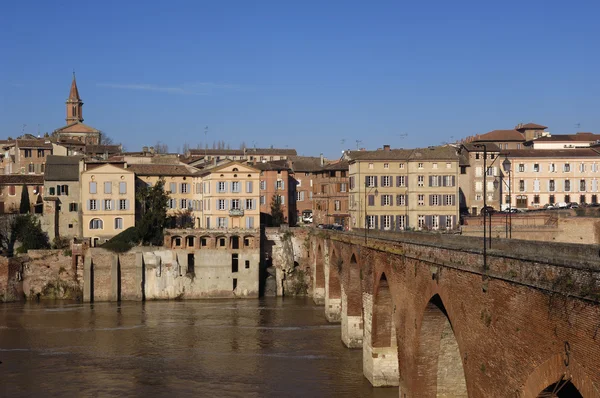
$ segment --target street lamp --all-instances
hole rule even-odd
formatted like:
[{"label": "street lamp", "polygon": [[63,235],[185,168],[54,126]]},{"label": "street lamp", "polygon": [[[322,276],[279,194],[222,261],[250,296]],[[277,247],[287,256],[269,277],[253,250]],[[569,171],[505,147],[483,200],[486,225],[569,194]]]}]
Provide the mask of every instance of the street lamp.
[{"label": "street lamp", "polygon": [[[368,221],[368,216],[367,211],[368,207],[367,196],[373,189],[373,187],[369,190],[367,190],[367,185],[365,182],[365,244],[367,243],[369,226]],[[374,195],[376,197],[377,197],[379,192],[378,191],[376,187],[375,186]]]},{"label": "street lamp", "polygon": [[512,207],[511,184],[512,186],[511,179],[511,163],[509,159],[507,154],[505,154],[505,158],[502,164],[504,170],[508,175],[508,199],[509,197],[508,204],[508,214],[509,222],[506,227],[506,238],[512,238]]}]

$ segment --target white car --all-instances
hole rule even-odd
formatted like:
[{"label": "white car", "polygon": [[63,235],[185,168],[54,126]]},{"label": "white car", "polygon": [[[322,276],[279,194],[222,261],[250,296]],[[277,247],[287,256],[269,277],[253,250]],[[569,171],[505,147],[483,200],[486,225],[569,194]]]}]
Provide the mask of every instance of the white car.
[{"label": "white car", "polygon": [[313,217],[312,213],[306,213],[308,214],[304,214],[302,220],[305,223],[312,223],[313,221]]}]

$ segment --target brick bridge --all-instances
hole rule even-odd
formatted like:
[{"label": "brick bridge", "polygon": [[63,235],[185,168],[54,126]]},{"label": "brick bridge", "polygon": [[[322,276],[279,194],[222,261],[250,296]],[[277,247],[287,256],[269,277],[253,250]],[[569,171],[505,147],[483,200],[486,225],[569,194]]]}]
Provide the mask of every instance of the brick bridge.
[{"label": "brick bridge", "polygon": [[367,240],[363,234],[324,231],[310,234],[310,258],[314,301],[325,306],[327,320],[341,323],[341,338],[346,347],[363,349],[363,373],[374,386],[400,386],[400,397],[600,397],[600,246],[495,239],[484,260],[482,239],[455,235],[370,232]]}]

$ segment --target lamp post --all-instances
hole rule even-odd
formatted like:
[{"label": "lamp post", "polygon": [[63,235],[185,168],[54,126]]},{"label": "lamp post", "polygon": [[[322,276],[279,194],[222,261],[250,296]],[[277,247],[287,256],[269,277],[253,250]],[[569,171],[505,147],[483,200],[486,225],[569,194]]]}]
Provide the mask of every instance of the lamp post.
[{"label": "lamp post", "polygon": [[[366,182],[365,185],[365,234],[365,244],[367,243],[369,226],[368,222],[368,218],[367,209],[368,209],[367,194],[369,193],[373,190],[372,186],[370,190],[366,189],[368,188]],[[375,188],[374,195],[376,198],[378,195],[378,191],[376,187],[373,188]]]},{"label": "lamp post", "polygon": [[508,175],[508,199],[509,197],[508,204],[508,217],[509,221],[506,228],[506,238],[512,238],[512,201],[511,188],[512,184],[511,179],[511,163],[508,158],[508,154],[505,154],[505,158],[502,164],[504,170]]}]

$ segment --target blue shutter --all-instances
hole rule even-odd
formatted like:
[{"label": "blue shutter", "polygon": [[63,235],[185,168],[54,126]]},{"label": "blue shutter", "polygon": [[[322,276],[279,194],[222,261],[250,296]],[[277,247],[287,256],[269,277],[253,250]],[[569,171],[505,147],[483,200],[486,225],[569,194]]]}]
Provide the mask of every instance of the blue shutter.
[{"label": "blue shutter", "polygon": [[129,210],[129,199],[126,199],[125,202],[125,209],[128,210]]},{"label": "blue shutter", "polygon": [[283,180],[281,180],[281,189],[284,190],[285,188],[285,181]]},{"label": "blue shutter", "polygon": [[90,203],[91,205],[91,200],[88,200],[87,203],[87,210],[91,210],[91,206]]}]

